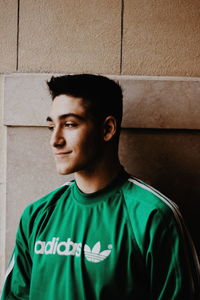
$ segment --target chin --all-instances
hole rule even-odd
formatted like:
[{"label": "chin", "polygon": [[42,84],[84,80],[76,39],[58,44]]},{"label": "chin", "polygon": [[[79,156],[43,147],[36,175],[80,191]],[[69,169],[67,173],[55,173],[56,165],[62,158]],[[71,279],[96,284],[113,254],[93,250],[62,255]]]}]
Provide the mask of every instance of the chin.
[{"label": "chin", "polygon": [[57,166],[56,169],[58,174],[59,173],[61,175],[68,175],[74,172],[73,169],[60,167],[61,166]]}]

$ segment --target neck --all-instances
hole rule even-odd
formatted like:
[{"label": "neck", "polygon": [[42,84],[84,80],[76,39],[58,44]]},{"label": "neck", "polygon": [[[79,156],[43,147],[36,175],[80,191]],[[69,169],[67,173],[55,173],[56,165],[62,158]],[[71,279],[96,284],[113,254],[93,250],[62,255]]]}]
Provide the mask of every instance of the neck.
[{"label": "neck", "polygon": [[111,183],[119,174],[122,168],[119,161],[118,156],[116,158],[111,160],[107,159],[102,162],[97,164],[96,166],[89,170],[80,171],[75,173],[75,179],[78,186],[81,191],[85,193],[93,193],[101,189],[102,189]]}]

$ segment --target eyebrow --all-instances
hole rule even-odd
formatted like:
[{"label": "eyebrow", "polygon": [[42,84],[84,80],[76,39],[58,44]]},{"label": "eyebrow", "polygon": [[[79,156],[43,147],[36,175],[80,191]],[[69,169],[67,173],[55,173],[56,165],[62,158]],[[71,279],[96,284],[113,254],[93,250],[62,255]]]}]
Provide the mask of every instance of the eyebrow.
[{"label": "eyebrow", "polygon": [[[74,117],[80,120],[84,120],[84,117],[81,116],[73,113],[67,113],[69,114],[64,114],[59,116],[58,119],[61,120],[71,117]],[[49,120],[49,122],[53,122],[53,120],[49,115],[46,119],[47,123]]]}]

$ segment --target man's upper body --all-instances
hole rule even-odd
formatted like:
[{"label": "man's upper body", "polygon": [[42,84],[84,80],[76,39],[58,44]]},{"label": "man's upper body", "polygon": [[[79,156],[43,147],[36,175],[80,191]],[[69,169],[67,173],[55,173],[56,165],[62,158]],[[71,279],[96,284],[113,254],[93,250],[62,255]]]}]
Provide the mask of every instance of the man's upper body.
[{"label": "man's upper body", "polygon": [[102,76],[88,75],[84,74],[64,76],[54,78],[48,83],[53,99],[52,109],[47,119],[49,128],[52,132],[50,141],[58,173],[63,174],[75,173],[75,180],[59,188],[27,207],[22,216],[16,238],[16,244],[8,270],[3,292],[2,299],[59,299],[125,299],[180,300],[184,299],[198,300],[200,288],[199,277],[199,265],[195,250],[176,205],[171,202],[157,191],[126,173],[120,163],[118,155],[118,146],[121,120],[122,116],[122,91],[118,84]]},{"label": "man's upper body", "polygon": [[195,259],[194,250],[189,240],[183,223],[180,218],[178,210],[175,205],[158,192],[122,171],[118,178],[107,187],[99,191],[89,194],[81,192],[76,183],[72,182],[59,188],[26,208],[22,216],[16,240],[16,244],[6,282],[2,299],[29,299],[33,300],[78,299],[100,299],[104,300],[111,299],[161,300],[168,299],[198,299],[198,263]]}]

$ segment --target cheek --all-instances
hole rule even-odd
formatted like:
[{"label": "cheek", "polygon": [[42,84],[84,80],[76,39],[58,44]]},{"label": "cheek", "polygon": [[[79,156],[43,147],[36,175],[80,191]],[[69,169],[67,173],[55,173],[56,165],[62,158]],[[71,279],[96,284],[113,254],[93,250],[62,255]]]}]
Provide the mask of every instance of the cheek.
[{"label": "cheek", "polygon": [[86,139],[83,141],[82,145],[82,149],[85,149],[83,150],[89,154],[87,155],[94,156],[95,156],[102,152],[102,148],[103,142],[100,137],[98,133],[96,131],[95,133],[88,135]]},{"label": "cheek", "polygon": [[100,149],[102,149],[103,141],[103,137],[101,140],[101,134],[98,130],[94,129],[96,130],[80,130],[79,132],[75,132],[69,137],[68,138],[68,145],[73,148],[74,151],[83,155],[92,155],[92,152],[99,152]]}]

